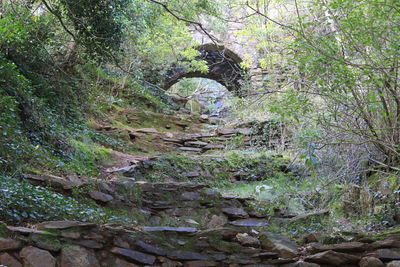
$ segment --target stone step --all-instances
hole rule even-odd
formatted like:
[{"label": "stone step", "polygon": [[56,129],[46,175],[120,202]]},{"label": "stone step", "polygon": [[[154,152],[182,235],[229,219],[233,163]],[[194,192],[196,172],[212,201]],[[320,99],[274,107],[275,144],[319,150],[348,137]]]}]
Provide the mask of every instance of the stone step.
[{"label": "stone step", "polygon": [[187,152],[202,152],[203,149],[202,148],[190,147],[179,147],[179,150]]}]

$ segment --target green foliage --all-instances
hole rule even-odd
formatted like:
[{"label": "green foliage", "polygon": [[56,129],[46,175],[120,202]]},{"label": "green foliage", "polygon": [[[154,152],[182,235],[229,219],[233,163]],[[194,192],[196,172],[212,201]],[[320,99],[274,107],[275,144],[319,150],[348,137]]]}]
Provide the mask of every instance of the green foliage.
[{"label": "green foliage", "polygon": [[231,139],[227,141],[226,145],[228,149],[236,149],[242,147],[245,143],[245,136],[241,134],[237,134],[232,137],[231,138]]},{"label": "green foliage", "polygon": [[25,27],[21,22],[22,21],[15,20],[10,16],[5,16],[7,17],[1,19],[0,22],[0,47],[6,47],[4,46],[19,48],[28,40],[29,36],[28,32]]},{"label": "green foliage", "polygon": [[70,159],[65,168],[71,170],[80,175],[85,175],[93,177],[99,175],[98,165],[109,157],[111,150],[97,145],[93,143],[89,144],[79,141],[75,140],[71,140],[69,142],[74,150],[70,157]]},{"label": "green foliage", "polygon": [[85,46],[89,54],[93,58],[112,58],[112,53],[118,50],[122,41],[122,33],[123,29],[122,20],[122,11],[126,6],[127,1],[123,0],[108,2],[96,0],[60,0],[56,12],[55,10],[57,16],[63,15],[69,19],[78,35],[76,41]]},{"label": "green foliage", "polygon": [[126,222],[130,221],[130,218],[122,217],[116,212],[107,210],[95,205],[83,204],[74,199],[41,187],[36,187],[28,183],[19,181],[13,178],[0,176],[0,212],[1,210],[0,220],[9,223],[20,223],[34,222],[48,220],[74,220],[98,222],[109,222],[111,221]]},{"label": "green foliage", "polygon": [[[397,65],[399,50],[393,48],[399,44],[400,33],[398,28],[399,18],[396,11],[399,7],[398,1],[390,1],[383,3],[379,1],[341,1],[332,0],[323,2],[316,1],[308,6],[313,14],[322,14],[321,19],[317,22],[312,20],[306,15],[300,18],[296,26],[298,36],[292,46],[293,55],[302,76],[297,78],[304,81],[305,86],[301,86],[301,91],[317,95],[322,101],[314,102],[313,106],[319,111],[314,113],[318,123],[328,127],[336,132],[336,138],[343,142],[365,141],[374,145],[377,150],[386,158],[387,163],[396,165],[399,157],[397,142],[387,136],[398,136],[399,100],[396,92],[397,88],[398,77],[393,67]],[[324,109],[319,109],[317,105],[323,101]]]}]

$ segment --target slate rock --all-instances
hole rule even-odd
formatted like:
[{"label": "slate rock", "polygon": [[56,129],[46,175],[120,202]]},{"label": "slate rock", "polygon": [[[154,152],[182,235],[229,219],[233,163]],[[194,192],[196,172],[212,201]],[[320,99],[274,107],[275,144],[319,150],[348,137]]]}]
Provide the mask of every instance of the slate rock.
[{"label": "slate rock", "polygon": [[184,265],[180,262],[174,261],[165,257],[160,256],[156,258],[158,259],[158,261],[162,263],[161,266],[164,267],[175,267],[182,266]]},{"label": "slate rock", "polygon": [[200,193],[196,192],[185,192],[181,194],[181,199],[185,201],[194,201],[199,200],[201,196]]},{"label": "slate rock", "polygon": [[110,195],[99,191],[91,191],[90,193],[89,191],[89,195],[92,199],[106,203],[112,201],[114,199],[113,196]]},{"label": "slate rock", "polygon": [[312,245],[312,250],[320,252],[324,251],[331,250],[339,252],[357,252],[364,251],[366,248],[366,244],[361,242],[346,242],[344,243],[335,244],[329,245],[322,245],[318,244]]},{"label": "slate rock", "polygon": [[238,219],[244,219],[249,217],[249,214],[242,208],[222,208],[222,212],[226,214],[229,218]]},{"label": "slate rock", "polygon": [[194,152],[201,152],[202,150],[202,148],[186,147],[179,147],[179,150],[183,151]]},{"label": "slate rock", "polygon": [[159,256],[165,256],[166,254],[167,253],[163,250],[155,246],[149,244],[142,241],[136,241],[134,244],[138,249],[144,252],[145,252]]},{"label": "slate rock", "polygon": [[210,261],[188,261],[184,263],[184,267],[209,267],[220,266],[218,262]]},{"label": "slate rock", "polygon": [[200,176],[200,173],[198,172],[185,172],[181,174],[184,176],[190,178],[194,178]]},{"label": "slate rock", "polygon": [[21,242],[16,240],[3,238],[0,238],[0,251],[14,250],[17,249],[21,248]]},{"label": "slate rock", "polygon": [[270,259],[274,259],[279,257],[278,253],[276,252],[260,252],[262,253],[257,253],[251,256],[254,258],[259,258],[263,260]]},{"label": "slate rock", "polygon": [[143,231],[150,232],[164,232],[162,231],[168,232],[187,233],[194,233],[198,231],[198,229],[197,228],[187,227],[173,227],[161,226],[157,227],[143,227]]},{"label": "slate rock", "polygon": [[236,236],[236,238],[241,245],[246,246],[255,247],[259,247],[260,245],[260,241],[256,238],[251,236],[246,233],[238,233]]},{"label": "slate rock", "polygon": [[356,264],[360,261],[360,257],[353,255],[338,252],[332,251],[325,251],[306,257],[305,260],[307,262],[311,262],[321,264],[329,264],[335,266],[339,266],[352,264]]},{"label": "slate rock", "polygon": [[19,261],[9,254],[7,253],[4,253],[0,254],[0,265],[2,265],[10,267],[22,267],[22,265]]},{"label": "slate rock", "polygon": [[116,236],[113,240],[113,244],[118,247],[125,248],[129,249],[130,248],[130,244],[124,239],[118,236]]},{"label": "slate rock", "polygon": [[116,247],[113,247],[110,251],[115,254],[117,255],[124,256],[124,257],[134,261],[135,262],[143,264],[147,264],[151,265],[155,262],[156,258],[155,256],[147,254],[133,250],[120,248]]},{"label": "slate rock", "polygon": [[19,227],[7,226],[7,229],[12,232],[17,232],[23,234],[38,234],[43,235],[48,233],[45,232],[40,230],[29,228],[23,227]]},{"label": "slate rock", "polygon": [[239,220],[236,220],[229,223],[235,226],[250,227],[258,227],[267,226],[268,224],[266,220],[254,219],[243,219]]},{"label": "slate rock", "polygon": [[33,184],[37,184],[37,182],[41,183],[49,184],[50,185],[60,187],[64,189],[69,190],[73,188],[75,186],[81,186],[83,183],[83,181],[72,181],[65,179],[65,178],[52,175],[36,175],[30,174],[28,175],[24,175],[27,179],[34,182],[37,181]]},{"label": "slate rock", "polygon": [[23,261],[24,265],[24,266],[35,267],[55,267],[56,265],[56,260],[48,251],[44,250],[31,246],[22,249],[19,254]]},{"label": "slate rock", "polygon": [[266,232],[268,233],[262,233],[260,236],[261,243],[263,248],[269,249],[278,252],[280,257],[285,259],[290,258],[296,257],[299,246],[295,243],[293,242],[289,239],[281,235],[274,233]]},{"label": "slate rock", "polygon": [[31,237],[37,247],[48,251],[58,252],[61,248],[61,244],[59,244],[56,242],[50,242],[52,241],[47,238],[49,237],[43,238],[43,236],[41,235],[32,235]]},{"label": "slate rock", "polygon": [[154,128],[144,128],[140,129],[135,129],[135,132],[142,133],[151,134],[155,134],[160,133]]},{"label": "slate rock", "polygon": [[114,265],[112,266],[119,267],[138,267],[138,265],[131,263],[128,262],[119,258],[116,258],[114,262]]},{"label": "slate rock", "polygon": [[194,252],[184,251],[175,251],[167,254],[168,257],[175,260],[207,260],[208,258],[206,255]]},{"label": "slate rock", "polygon": [[224,145],[210,144],[202,148],[205,150],[213,150],[220,149],[224,149],[225,147]]},{"label": "slate rock", "polygon": [[184,143],[185,146],[190,147],[203,147],[209,144],[207,142],[197,141],[188,141]]},{"label": "slate rock", "polygon": [[394,260],[400,260],[400,249],[396,248],[392,248],[394,249],[379,249],[375,252],[379,258],[385,261]]},{"label": "slate rock", "polygon": [[61,267],[100,267],[100,265],[93,251],[87,249],[79,246],[73,245],[71,246],[63,247],[61,251]]},{"label": "slate rock", "polygon": [[297,261],[297,262],[282,264],[284,265],[280,265],[280,267],[320,267],[321,265],[314,263],[301,261]]},{"label": "slate rock", "polygon": [[390,239],[386,239],[384,240],[379,240],[370,244],[370,247],[374,249],[387,248],[400,248],[400,240]]},{"label": "slate rock", "polygon": [[103,246],[104,245],[94,240],[80,240],[72,242],[77,245],[91,249],[101,249]]},{"label": "slate rock", "polygon": [[73,239],[79,239],[81,237],[81,233],[76,231],[72,231],[66,230],[68,231],[61,231],[61,236],[66,238]]},{"label": "slate rock", "polygon": [[217,228],[223,227],[224,225],[228,223],[228,222],[227,218],[223,215],[213,215],[211,218],[211,219],[207,225],[207,227],[208,229]]},{"label": "slate rock", "polygon": [[48,221],[36,225],[36,228],[39,229],[65,229],[79,227],[85,228],[90,227],[94,227],[97,225],[93,223],[88,223],[76,221]]}]

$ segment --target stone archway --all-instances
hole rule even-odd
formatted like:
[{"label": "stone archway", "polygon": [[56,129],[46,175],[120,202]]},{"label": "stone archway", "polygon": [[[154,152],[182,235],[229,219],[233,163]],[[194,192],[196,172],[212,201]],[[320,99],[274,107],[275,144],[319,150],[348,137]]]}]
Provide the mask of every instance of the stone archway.
[{"label": "stone archway", "polygon": [[199,71],[188,71],[185,67],[177,65],[172,68],[167,74],[164,85],[166,90],[179,81],[184,78],[206,78],[214,80],[220,83],[230,91],[240,96],[240,88],[243,82],[244,71],[239,64],[243,61],[238,55],[223,46],[212,44],[206,44],[200,46],[197,48],[200,53],[198,60],[202,60],[206,61],[209,68],[208,73],[202,73]]}]

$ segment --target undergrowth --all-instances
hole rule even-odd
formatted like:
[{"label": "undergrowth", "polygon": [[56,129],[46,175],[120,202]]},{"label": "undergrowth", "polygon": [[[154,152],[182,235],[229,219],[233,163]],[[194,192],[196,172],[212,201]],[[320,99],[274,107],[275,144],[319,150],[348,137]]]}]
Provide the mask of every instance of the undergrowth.
[{"label": "undergrowth", "polygon": [[110,222],[129,223],[134,223],[135,219],[130,216],[128,212],[124,211],[112,210],[104,208],[94,203],[81,202],[71,197],[67,197],[61,194],[44,187],[34,186],[24,181],[19,181],[15,178],[4,176],[0,176],[0,220],[9,223],[25,224],[31,222],[38,222],[46,220],[75,220],[102,223]]}]

